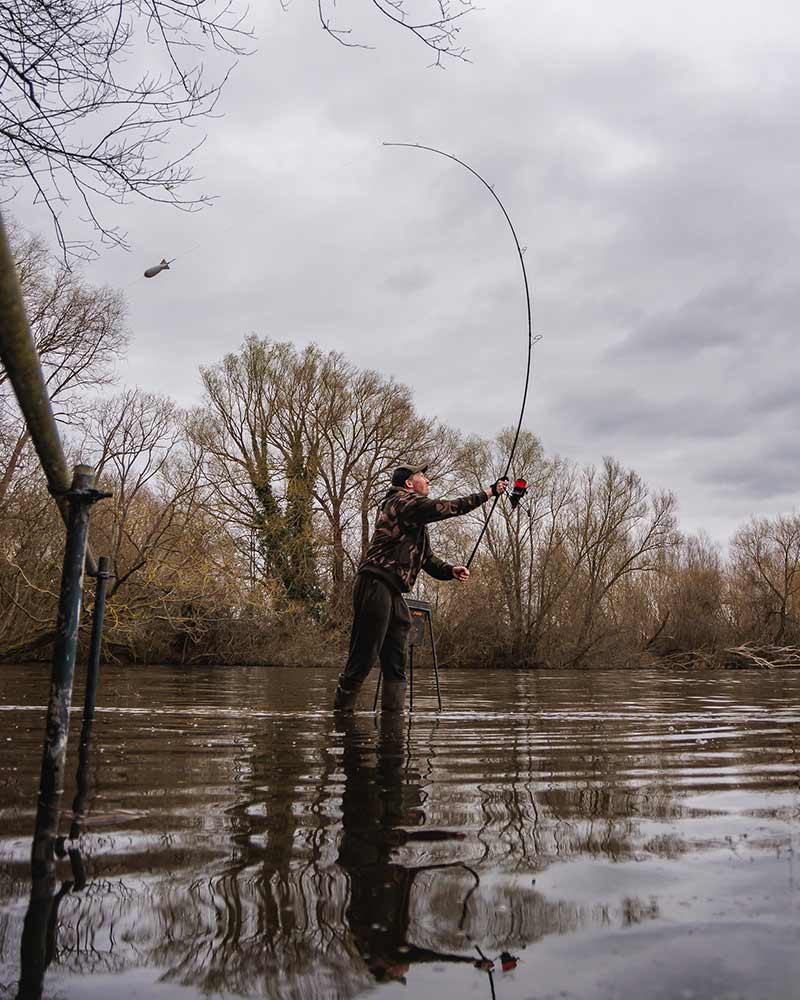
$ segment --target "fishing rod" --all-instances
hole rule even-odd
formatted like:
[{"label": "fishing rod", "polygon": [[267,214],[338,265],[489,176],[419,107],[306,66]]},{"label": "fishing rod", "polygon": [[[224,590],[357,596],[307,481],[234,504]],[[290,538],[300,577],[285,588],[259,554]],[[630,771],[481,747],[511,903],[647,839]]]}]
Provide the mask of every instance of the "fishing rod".
[{"label": "fishing rod", "polygon": [[[519,416],[513,441],[502,478],[507,479],[515,454],[521,431],[531,379],[531,366],[533,345],[540,340],[541,336],[533,337],[531,294],[524,258],[524,251],[519,242],[514,226],[506,209],[493,187],[471,166],[456,156],[436,148],[417,143],[383,142],[383,146],[409,148],[429,151],[453,161],[469,171],[489,192],[501,210],[511,232],[516,248],[521,268],[524,284],[527,313],[527,351],[526,374],[521,406]],[[468,569],[486,532],[486,530],[499,500],[497,493],[479,535],[465,564]],[[513,508],[526,493],[526,483],[524,479],[516,479],[510,498]]]}]

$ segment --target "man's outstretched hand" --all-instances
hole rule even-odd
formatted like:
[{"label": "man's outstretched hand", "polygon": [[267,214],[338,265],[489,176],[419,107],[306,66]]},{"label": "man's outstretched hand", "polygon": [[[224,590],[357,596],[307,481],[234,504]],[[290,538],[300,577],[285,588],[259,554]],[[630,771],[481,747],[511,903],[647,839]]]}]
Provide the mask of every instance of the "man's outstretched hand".
[{"label": "man's outstretched hand", "polygon": [[509,481],[507,477],[502,477],[490,486],[485,489],[485,491],[488,497],[497,497],[505,492]]},{"label": "man's outstretched hand", "polygon": [[453,578],[460,582],[464,582],[470,577],[470,570],[465,566],[453,566]]}]

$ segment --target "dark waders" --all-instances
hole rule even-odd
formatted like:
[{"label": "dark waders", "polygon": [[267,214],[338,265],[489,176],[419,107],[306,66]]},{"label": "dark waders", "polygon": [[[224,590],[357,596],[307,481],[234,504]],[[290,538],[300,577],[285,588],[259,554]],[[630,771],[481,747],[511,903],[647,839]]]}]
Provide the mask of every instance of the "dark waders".
[{"label": "dark waders", "polygon": [[354,615],[348,659],[336,690],[334,708],[342,710],[352,710],[359,690],[375,662],[379,660],[383,676],[382,707],[383,711],[401,711],[404,703],[406,649],[411,622],[408,608],[401,593],[378,576],[362,571],[356,577],[353,594]]}]

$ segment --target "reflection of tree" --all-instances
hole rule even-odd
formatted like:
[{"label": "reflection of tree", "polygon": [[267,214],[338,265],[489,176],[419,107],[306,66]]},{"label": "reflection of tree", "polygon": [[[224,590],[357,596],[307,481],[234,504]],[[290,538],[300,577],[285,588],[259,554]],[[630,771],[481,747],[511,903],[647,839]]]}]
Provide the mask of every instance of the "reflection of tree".
[{"label": "reflection of tree", "polygon": [[[551,861],[587,855],[618,861],[633,857],[640,848],[639,827],[643,819],[661,820],[678,818],[682,812],[671,787],[666,783],[641,785],[630,780],[631,771],[643,766],[653,767],[652,748],[638,753],[628,744],[627,722],[620,724],[605,718],[601,726],[591,721],[589,732],[560,731],[549,734],[547,739],[538,738],[532,716],[526,714],[504,738],[496,759],[489,758],[494,780],[481,783],[480,805],[482,820],[479,836],[482,864],[513,872],[545,869]],[[659,840],[648,841],[650,853],[662,853]],[[587,707],[591,689],[587,680]]]},{"label": "reflection of tree", "polygon": [[[149,772],[142,756],[135,789],[123,795],[123,768],[110,786],[111,769],[100,784],[106,806],[140,806],[154,792],[169,791],[167,806],[128,820],[89,809],[94,783],[78,782],[70,849],[80,845],[87,883],[60,898],[48,953],[68,974],[83,975],[149,965],[167,980],[207,993],[274,996],[284,999],[351,998],[376,981],[399,980],[427,961],[474,963],[481,952],[496,961],[503,951],[515,954],[548,935],[573,933],[586,925],[625,927],[657,916],[657,904],[633,897],[580,903],[546,896],[532,879],[555,861],[591,857],[617,862],[648,852],[674,858],[688,847],[675,837],[658,837],[644,819],[674,819],[681,811],[668,788],[630,780],[646,759],[626,737],[628,720],[580,723],[568,733],[562,722],[543,728],[532,715],[475,724],[480,754],[447,721],[416,718],[407,730],[396,721],[376,729],[371,718],[358,715],[332,730],[330,720],[286,716],[260,721],[257,734],[232,719],[236,734],[220,752],[210,755],[199,740]],[[19,924],[0,927],[0,962],[19,949]],[[11,893],[21,897],[24,888],[16,881]],[[200,686],[186,697],[205,696]],[[8,880],[0,888],[8,899]]]},{"label": "reflection of tree", "polygon": [[[531,879],[514,875],[484,884],[479,874],[509,867],[515,872],[531,872],[525,853],[530,846],[558,845],[580,854],[587,843],[585,822],[574,824],[555,815],[532,790],[527,734],[517,732],[498,764],[504,780],[457,789],[463,800],[473,788],[481,793],[472,805],[482,820],[475,842],[462,833],[429,825],[436,804],[421,786],[421,774],[408,764],[412,746],[406,746],[402,725],[395,720],[383,724],[377,740],[371,734],[372,725],[356,717],[343,721],[345,786],[342,799],[342,836],[337,863],[347,872],[350,889],[346,917],[355,942],[372,976],[380,981],[404,979],[416,963],[427,961],[476,963],[476,958],[521,949],[549,934],[568,934],[589,923],[626,926],[659,915],[655,903],[625,898],[617,908],[606,905],[587,907],[565,900],[551,900],[535,889]],[[444,779],[435,758],[429,759],[426,780]],[[591,798],[598,812],[618,801],[613,795]],[[620,837],[635,830],[630,820],[620,828]],[[416,731],[416,745],[427,745],[426,734]],[[611,821],[607,830],[617,831],[617,821]],[[579,794],[575,804],[588,800]],[[609,837],[604,841],[616,851]]]},{"label": "reflection of tree", "polygon": [[237,802],[226,810],[228,858],[191,883],[188,892],[177,889],[155,901],[160,925],[151,938],[150,962],[169,969],[166,979],[210,993],[254,994],[308,1000],[351,995],[358,987],[344,917],[346,883],[332,863],[335,856],[336,819],[332,805],[336,756],[324,749],[321,764],[318,745],[306,743],[293,722],[275,721],[243,750]]}]

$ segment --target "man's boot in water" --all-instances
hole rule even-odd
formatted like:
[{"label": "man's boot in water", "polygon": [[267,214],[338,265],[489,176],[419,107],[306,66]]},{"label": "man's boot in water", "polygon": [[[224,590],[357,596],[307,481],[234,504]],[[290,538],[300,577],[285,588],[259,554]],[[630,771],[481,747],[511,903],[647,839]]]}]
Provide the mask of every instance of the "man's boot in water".
[{"label": "man's boot in water", "polygon": [[352,686],[352,682],[348,683],[342,675],[340,675],[334,697],[334,711],[350,712],[354,711],[360,685]]},{"label": "man's boot in water", "polygon": [[405,690],[406,686],[405,681],[388,680],[384,678],[381,695],[381,706],[382,712],[402,713],[404,709],[405,697]]}]

